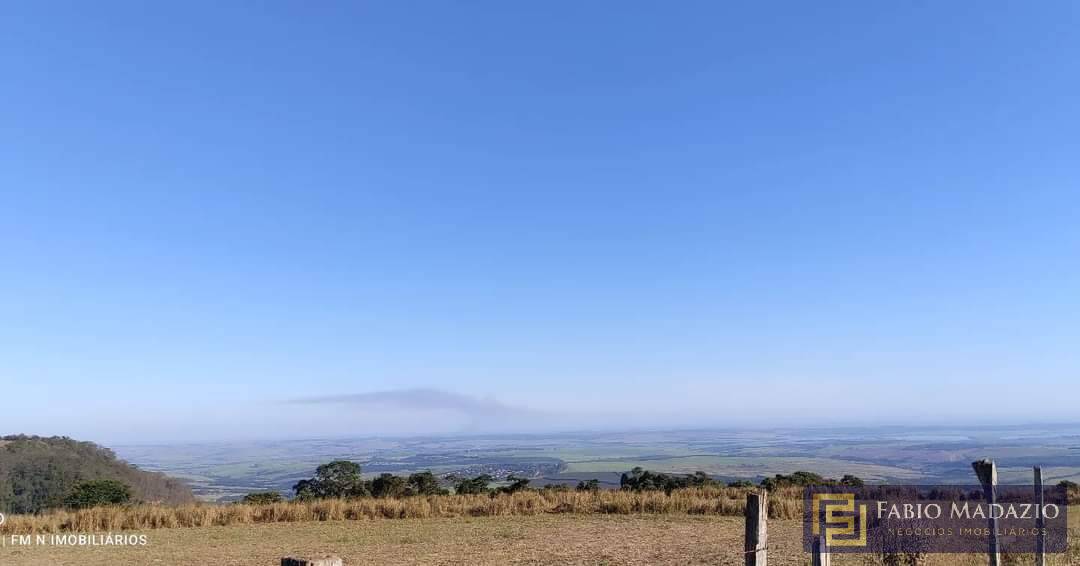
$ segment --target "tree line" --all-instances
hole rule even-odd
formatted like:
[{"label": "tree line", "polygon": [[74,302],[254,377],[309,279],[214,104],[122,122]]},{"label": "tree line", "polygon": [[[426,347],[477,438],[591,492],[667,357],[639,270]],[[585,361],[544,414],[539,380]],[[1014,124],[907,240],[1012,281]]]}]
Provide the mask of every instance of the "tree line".
[{"label": "tree line", "polygon": [[[392,498],[420,495],[441,495],[451,493],[431,471],[418,472],[405,476],[384,473],[372,479],[363,479],[361,465],[347,460],[339,460],[318,466],[312,478],[300,480],[293,486],[294,498],[301,501],[314,499],[367,497]],[[620,477],[620,489],[631,491],[663,491],[668,494],[677,489],[708,487],[754,487],[753,483],[744,480],[726,484],[701,471],[690,474],[671,474],[651,471],[636,467]],[[449,476],[447,480],[455,494],[486,494],[515,493],[529,488],[530,479],[509,475],[504,486],[492,487],[496,479],[487,473],[472,477]],[[846,475],[840,480],[827,479],[817,474],[800,471],[790,475],[778,474],[761,482],[761,486],[771,490],[788,486],[827,485],[862,486],[862,480],[852,475]],[[253,492],[244,497],[244,503],[272,503],[284,500],[279,492]],[[581,480],[574,489],[582,492],[597,491],[602,488],[598,479]],[[569,486],[548,484],[541,489],[549,490],[569,490]]]},{"label": "tree line", "polygon": [[[371,479],[363,479],[361,465],[351,461],[339,460],[319,466],[312,478],[302,480],[293,486],[294,499],[300,501],[330,498],[354,498],[358,497],[397,498],[420,495],[446,495],[451,493],[430,470],[402,476],[384,473]],[[620,477],[620,489],[628,491],[663,491],[669,495],[677,489],[711,487],[753,488],[758,486],[749,481],[741,480],[725,484],[700,471],[690,474],[667,474],[636,467]],[[82,482],[74,486],[64,499],[63,507],[75,509],[133,503],[132,489],[122,482],[106,479]],[[455,494],[492,495],[517,492],[529,489],[530,479],[509,475],[505,480],[505,485],[491,487],[497,481],[489,473],[471,477],[447,476]],[[760,482],[760,486],[771,491],[781,488],[831,485],[863,487],[865,482],[852,474],[845,475],[839,480],[827,478],[812,472],[798,471],[791,474],[777,474]],[[247,494],[241,502],[251,504],[269,504],[285,501],[279,491],[261,491]],[[580,480],[573,490],[581,492],[595,492],[601,489],[599,479]],[[1075,482],[1064,480],[1057,485],[1069,493],[1071,501],[1080,488]],[[570,491],[570,486],[562,484],[547,484],[541,490]]]},{"label": "tree line", "polygon": [[[445,495],[451,493],[431,471],[416,472],[406,476],[384,473],[370,479],[363,479],[361,465],[347,460],[338,460],[318,466],[313,477],[301,480],[293,486],[294,498],[299,501],[328,498],[351,498],[360,497],[393,498],[423,495]],[[475,477],[449,477],[454,493],[463,494],[484,494],[513,493],[527,488],[531,480],[510,475],[505,479],[509,484],[496,488],[489,487],[495,480],[491,475],[483,474]],[[268,491],[249,494],[242,500],[247,503],[271,503],[283,500],[279,492]]]},{"label": "tree line", "polygon": [[[293,486],[294,498],[299,501],[328,498],[353,498],[360,497],[393,498],[421,495],[466,494],[488,494],[514,493],[530,488],[530,479],[510,475],[501,483],[488,473],[472,477],[448,476],[443,482],[430,471],[419,472],[404,476],[385,473],[370,479],[363,479],[361,465],[347,460],[339,460],[318,466],[313,477],[301,480]],[[668,494],[678,489],[708,487],[752,488],[758,486],[747,480],[724,483],[701,471],[690,474],[674,474],[655,472],[636,467],[620,476],[619,489],[631,491],[663,491]],[[829,479],[811,472],[800,471],[789,475],[779,474],[761,481],[760,486],[770,490],[792,486],[827,485],[862,486],[864,481],[854,475],[845,475],[839,480]],[[284,501],[282,495],[274,490],[250,493],[242,499],[246,503],[263,504]],[[602,488],[598,479],[581,480],[573,489],[584,492],[598,491]],[[568,485],[547,484],[540,489],[562,491],[571,489]]]}]

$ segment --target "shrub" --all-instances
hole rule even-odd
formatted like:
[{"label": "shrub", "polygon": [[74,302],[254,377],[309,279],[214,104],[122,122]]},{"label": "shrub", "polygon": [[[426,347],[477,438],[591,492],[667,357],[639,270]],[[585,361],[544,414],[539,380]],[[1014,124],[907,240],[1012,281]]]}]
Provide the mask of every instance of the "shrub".
[{"label": "shrub", "polygon": [[1069,505],[1076,505],[1080,504],[1080,486],[1075,482],[1067,480],[1063,480],[1057,484],[1059,487],[1064,489],[1066,495],[1067,501]]},{"label": "shrub", "polygon": [[865,484],[863,480],[853,475],[848,474],[843,476],[840,481],[840,485],[844,486],[853,487],[864,487]]},{"label": "shrub", "polygon": [[129,502],[131,498],[131,490],[129,486],[116,480],[103,479],[87,481],[77,484],[72,490],[65,500],[66,506],[77,509],[89,508],[110,505],[121,505]]},{"label": "shrub", "polygon": [[669,494],[674,490],[691,487],[703,487],[718,486],[717,482],[710,477],[704,472],[698,471],[691,475],[672,475],[645,470],[640,467],[635,467],[629,472],[621,475],[620,484],[621,489],[633,491],[664,491]]},{"label": "shrub", "polygon": [[283,496],[277,491],[261,491],[250,493],[244,496],[241,503],[256,505],[266,505],[283,502]]},{"label": "shrub", "polygon": [[818,474],[804,471],[798,471],[789,475],[777,474],[772,478],[766,478],[761,483],[762,486],[771,491],[785,487],[828,486],[833,486],[838,485],[852,487],[864,487],[864,481],[853,475],[846,475],[840,480],[831,479],[825,478]]},{"label": "shrub", "polygon": [[600,488],[598,479],[592,479],[588,480],[584,480],[579,482],[576,487],[576,491],[589,492],[594,492],[599,491]]},{"label": "shrub", "polygon": [[515,493],[527,489],[530,482],[530,480],[525,478],[521,478],[511,475],[506,478],[511,484],[500,488],[497,492],[504,493]]},{"label": "shrub", "polygon": [[429,471],[425,471],[411,474],[406,481],[408,495],[443,495],[448,493],[448,490],[442,488],[437,478]]},{"label": "shrub", "polygon": [[375,497],[400,497],[406,494],[406,479],[389,473],[384,473],[372,480],[370,486],[370,493]]},{"label": "shrub", "polygon": [[762,486],[771,491],[781,487],[800,487],[816,485],[828,485],[835,484],[835,482],[824,478],[818,474],[804,471],[798,471],[789,475],[777,474],[772,478],[766,478],[761,483]]},{"label": "shrub", "polygon": [[455,492],[459,494],[483,494],[488,492],[488,485],[493,480],[492,476],[485,474],[471,478],[463,478],[458,480],[455,484]]}]

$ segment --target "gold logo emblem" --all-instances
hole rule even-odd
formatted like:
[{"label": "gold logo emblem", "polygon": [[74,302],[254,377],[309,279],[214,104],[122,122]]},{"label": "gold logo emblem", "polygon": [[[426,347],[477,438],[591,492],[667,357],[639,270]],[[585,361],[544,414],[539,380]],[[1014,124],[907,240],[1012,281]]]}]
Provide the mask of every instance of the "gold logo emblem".
[{"label": "gold logo emblem", "polygon": [[856,505],[854,493],[814,493],[812,499],[812,534],[819,537],[824,532],[826,546],[836,547],[863,547],[867,545],[867,504]]}]

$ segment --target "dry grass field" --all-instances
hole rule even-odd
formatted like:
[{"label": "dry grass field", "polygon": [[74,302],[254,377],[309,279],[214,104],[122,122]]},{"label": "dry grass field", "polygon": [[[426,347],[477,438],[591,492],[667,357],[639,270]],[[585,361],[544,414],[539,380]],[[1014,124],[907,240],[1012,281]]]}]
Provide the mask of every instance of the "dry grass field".
[{"label": "dry grass field", "polygon": [[[15,533],[95,532],[268,523],[349,520],[418,519],[498,516],[530,516],[550,514],[646,514],[743,516],[747,490],[732,488],[694,488],[676,490],[671,495],[656,491],[640,492],[603,490],[594,492],[528,490],[512,494],[484,495],[441,495],[389,498],[326,499],[304,502],[288,502],[266,505],[233,504],[229,505],[205,504],[173,506],[153,505],[138,505],[119,507],[101,507],[77,511],[57,510],[38,515],[11,516],[0,528],[0,534]],[[774,493],[770,500],[770,516],[779,519],[794,519],[802,516],[802,491],[798,488],[783,488]]]},{"label": "dry grass field", "polygon": [[[584,564],[609,565],[688,564],[742,565],[744,491],[730,488],[680,489],[669,496],[661,492],[552,492],[534,491],[497,495],[456,495],[384,499],[328,500],[267,505],[192,505],[175,507],[147,505],[53,512],[36,516],[10,516],[0,530],[0,565],[276,565],[282,555],[338,554],[349,564]],[[780,490],[770,498],[770,564],[803,566],[810,560],[801,547],[801,490]],[[146,536],[145,546],[68,546],[36,543],[37,534],[49,538],[56,533],[117,533]],[[1080,564],[1080,508],[1070,509],[1071,554],[1051,557],[1050,565]],[[925,566],[972,566],[986,563],[983,557],[936,555],[919,563]],[[868,556],[836,556],[836,566],[881,564]],[[1005,564],[1031,564],[1031,557],[1008,557]],[[31,545],[19,544],[19,535],[32,535]]]},{"label": "dry grass field", "polygon": [[[74,566],[159,565],[276,566],[281,556],[334,553],[342,557],[347,565],[466,564],[470,565],[539,564],[625,565],[690,564],[742,565],[742,520],[737,517],[674,515],[555,515],[384,520],[335,521],[221,526],[148,530],[146,546],[125,548],[87,547],[0,547],[0,564],[20,566],[70,565]],[[805,566],[809,560],[801,547],[801,523],[796,520],[770,520],[770,564],[781,566]],[[985,564],[981,557],[939,555],[920,563],[929,566],[959,566]],[[1070,557],[1053,556],[1050,565],[1080,564],[1080,551],[1074,542]],[[851,556],[834,559],[837,566],[879,564],[869,558]],[[1031,564],[1030,559],[1006,561],[1015,564]]]},{"label": "dry grass field", "polygon": [[[346,564],[486,564],[735,564],[742,560],[734,545],[742,535],[742,522],[735,518],[645,515],[595,515],[589,516],[551,515],[528,517],[493,517],[446,519],[409,519],[398,521],[342,521],[154,530],[147,533],[149,538],[146,547],[126,549],[60,549],[54,548],[2,549],[2,563],[23,565],[68,564],[72,565],[157,564],[273,565],[284,554],[314,555],[332,552],[342,557]],[[777,526],[778,547],[775,552],[792,563],[799,563],[798,522],[788,521]]]}]

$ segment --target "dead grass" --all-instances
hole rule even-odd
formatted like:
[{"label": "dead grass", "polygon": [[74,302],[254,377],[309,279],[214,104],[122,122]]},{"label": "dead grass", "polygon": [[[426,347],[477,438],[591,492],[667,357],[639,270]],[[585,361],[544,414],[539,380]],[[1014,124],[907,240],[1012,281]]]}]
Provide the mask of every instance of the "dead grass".
[{"label": "dead grass", "polygon": [[[0,563],[20,566],[148,564],[263,566],[278,563],[281,557],[289,554],[312,556],[332,553],[342,557],[347,565],[461,564],[480,565],[524,564],[574,564],[643,565],[660,564],[742,564],[741,544],[742,520],[734,517],[635,515],[543,515],[539,516],[415,519],[396,521],[339,521],[149,530],[147,546],[127,548],[78,547],[74,548],[36,547],[0,549]],[[800,564],[799,522],[787,520],[773,529],[778,542],[771,552],[777,564]]]},{"label": "dead grass", "polygon": [[[338,521],[219,526],[143,531],[149,541],[144,547],[105,547],[5,546],[0,549],[0,564],[16,566],[193,565],[261,566],[275,564],[285,555],[317,556],[327,554],[340,555],[348,566],[373,564],[395,566],[410,564],[527,565],[556,564],[624,565],[629,566],[703,564],[742,566],[743,520],[738,517],[679,515],[555,515],[410,519],[395,521]],[[769,563],[778,566],[806,566],[810,558],[801,550],[801,522],[797,520],[776,520],[769,522]],[[935,555],[920,563],[924,566],[981,566],[987,562],[983,556]],[[834,557],[834,566],[868,566],[881,564],[872,557],[848,555]],[[1070,556],[1051,556],[1050,566],[1080,563],[1080,550],[1074,541]],[[1005,564],[1031,564],[1030,557],[1008,558]],[[1072,540],[1077,542],[1080,532],[1074,527]]]},{"label": "dead grass", "polygon": [[[167,565],[208,564],[246,566],[277,564],[282,555],[338,554],[350,565],[369,564],[603,564],[608,565],[697,564],[742,565],[744,491],[735,490],[686,490],[672,494],[615,492],[583,493],[532,492],[498,496],[444,496],[386,500],[337,500],[257,506],[240,505],[142,506],[9,517],[0,537],[0,564],[17,566],[134,564]],[[770,565],[805,566],[810,558],[802,550],[801,500],[772,495],[769,529]],[[145,535],[149,544],[134,547],[94,546],[17,545],[13,533],[120,532]],[[1070,551],[1067,556],[1053,555],[1047,563],[1053,566],[1080,564],[1080,508],[1070,508]],[[920,566],[981,566],[987,562],[983,556],[930,555]],[[866,555],[834,555],[833,566],[878,566],[882,561]],[[1005,564],[1033,564],[1031,556],[1006,556]]]},{"label": "dead grass", "polygon": [[[10,516],[0,530],[0,534],[79,532],[98,532],[254,524],[349,520],[416,519],[563,514],[587,515],[602,514],[626,515],[635,514],[743,516],[746,490],[727,488],[680,489],[672,493],[611,491],[587,492],[528,491],[491,497],[484,495],[454,495],[382,499],[367,498],[348,500],[337,499],[264,505],[224,505],[202,504],[179,506],[138,505],[123,507],[107,507],[76,511],[54,511],[39,515]],[[778,519],[795,519],[802,516],[802,490],[793,489],[770,494],[770,517]]]}]

